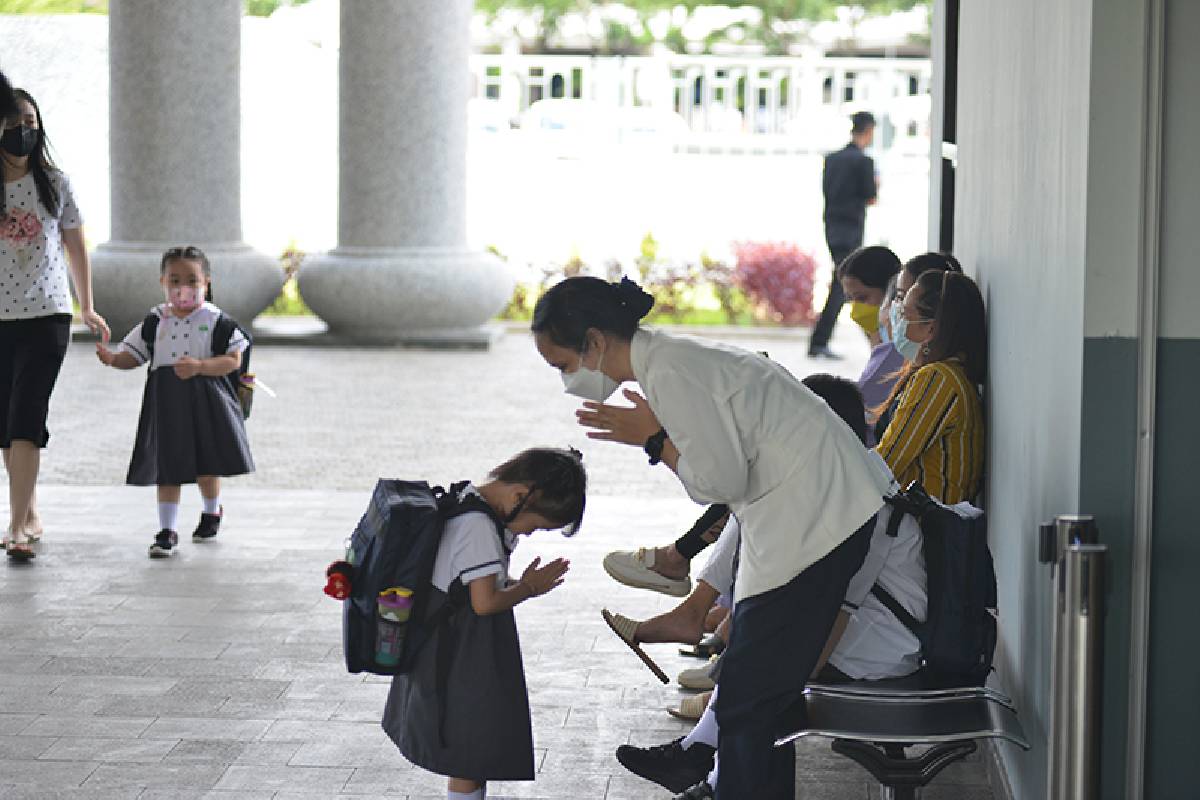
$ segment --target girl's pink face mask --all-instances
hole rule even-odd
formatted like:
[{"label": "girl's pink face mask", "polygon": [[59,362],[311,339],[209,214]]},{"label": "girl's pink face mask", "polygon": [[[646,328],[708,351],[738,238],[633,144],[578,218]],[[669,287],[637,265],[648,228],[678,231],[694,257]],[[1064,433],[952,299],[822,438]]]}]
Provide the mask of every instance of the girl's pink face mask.
[{"label": "girl's pink face mask", "polygon": [[167,300],[170,306],[181,311],[192,311],[199,307],[203,301],[202,290],[196,287],[172,287],[167,290]]}]

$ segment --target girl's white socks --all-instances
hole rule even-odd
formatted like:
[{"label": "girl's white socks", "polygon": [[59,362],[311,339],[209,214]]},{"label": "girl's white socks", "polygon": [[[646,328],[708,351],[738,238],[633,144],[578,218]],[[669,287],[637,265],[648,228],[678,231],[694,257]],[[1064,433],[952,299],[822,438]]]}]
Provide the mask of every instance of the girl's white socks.
[{"label": "girl's white socks", "polygon": [[485,796],[483,788],[473,792],[465,793],[448,790],[447,795],[448,800],[484,800]]},{"label": "girl's white socks", "polygon": [[168,503],[158,502],[158,513],[160,528],[170,530],[176,530],[179,508],[179,503]]},{"label": "girl's white socks", "polygon": [[216,515],[220,513],[221,505],[219,494],[218,496],[211,498],[202,497],[203,507],[203,513],[207,514]]},{"label": "girl's white socks", "polygon": [[683,739],[681,745],[685,750],[697,742],[712,747],[717,748],[719,728],[715,716],[715,702],[718,690],[714,690],[713,695],[701,718],[693,729]]}]

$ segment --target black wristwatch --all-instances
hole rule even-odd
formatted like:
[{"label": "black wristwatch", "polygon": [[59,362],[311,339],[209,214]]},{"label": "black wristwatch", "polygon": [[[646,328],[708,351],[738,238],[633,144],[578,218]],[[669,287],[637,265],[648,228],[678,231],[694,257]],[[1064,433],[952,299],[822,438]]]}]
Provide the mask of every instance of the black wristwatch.
[{"label": "black wristwatch", "polygon": [[650,436],[646,441],[644,445],[644,451],[649,457],[649,465],[656,465],[661,462],[663,450],[668,434],[665,430],[660,428],[658,432]]}]

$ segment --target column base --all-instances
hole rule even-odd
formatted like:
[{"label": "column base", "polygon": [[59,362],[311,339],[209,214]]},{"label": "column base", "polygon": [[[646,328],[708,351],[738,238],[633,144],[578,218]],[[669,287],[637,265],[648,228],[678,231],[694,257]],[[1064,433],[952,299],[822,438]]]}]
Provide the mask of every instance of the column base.
[{"label": "column base", "polygon": [[[107,319],[115,338],[121,337],[141,321],[152,307],[165,301],[159,278],[162,253],[175,244],[139,242],[109,242],[99,245],[91,255],[96,310]],[[243,244],[234,243],[210,244],[199,243],[211,262],[214,303],[248,329],[256,316],[278,297],[283,282],[283,272],[277,261]]]},{"label": "column base", "polygon": [[327,324],[332,338],[366,344],[390,344],[435,347],[488,348],[495,335],[484,326],[510,299],[514,280],[500,261],[490,254],[456,247],[400,248],[373,248],[343,247],[306,259],[299,274],[299,289],[307,305]]}]

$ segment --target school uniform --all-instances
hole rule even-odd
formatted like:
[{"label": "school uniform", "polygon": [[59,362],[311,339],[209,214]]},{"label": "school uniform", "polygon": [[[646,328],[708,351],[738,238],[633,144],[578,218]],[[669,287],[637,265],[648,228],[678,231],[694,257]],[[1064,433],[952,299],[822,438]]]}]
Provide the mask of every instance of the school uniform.
[{"label": "school uniform", "polygon": [[[207,359],[213,357],[212,337],[221,310],[207,301],[185,317],[177,317],[165,303],[151,310],[158,320],[153,345],[147,342],[143,331],[145,320],[130,331],[118,348],[149,368],[134,449],[126,479],[130,485],[178,485],[194,483],[199,476],[237,476],[255,470],[246,433],[242,411],[233,388],[225,377],[197,375],[184,381],[175,374],[173,366],[183,358]],[[243,333],[235,327],[226,353],[243,353],[250,344]]]},{"label": "school uniform", "polygon": [[826,403],[781,366],[762,356],[736,348],[644,329],[631,340],[631,365],[650,406],[681,455],[675,469],[687,493],[698,503],[726,503],[741,526],[742,542],[736,580],[733,632],[723,660],[717,716],[722,728],[720,798],[792,796],[786,786],[794,782],[794,753],[791,748],[772,748],[773,738],[784,726],[779,712],[800,698],[807,676],[819,658],[851,578],[861,565],[891,476],[871,458],[855,434]]},{"label": "school uniform", "polygon": [[8,448],[14,440],[25,440],[45,448],[50,435],[46,425],[49,401],[69,344],[72,312],[67,263],[62,241],[62,231],[81,228],[82,221],[69,181],[63,172],[49,171],[50,180],[58,192],[58,208],[52,211],[41,205],[32,173],[3,185],[4,205],[0,215],[0,447]]},{"label": "school uniform", "polygon": [[[476,614],[470,604],[467,587],[472,580],[494,576],[498,590],[508,584],[509,555],[517,541],[495,517],[482,513],[467,513],[448,520],[434,565],[428,615],[438,614],[448,602],[459,606],[419,652],[411,673],[394,677],[381,723],[385,731],[410,762],[433,773],[479,781],[502,780],[534,780],[533,738],[527,691],[515,617],[511,610],[484,616]],[[470,484],[463,491],[478,494]]]}]

